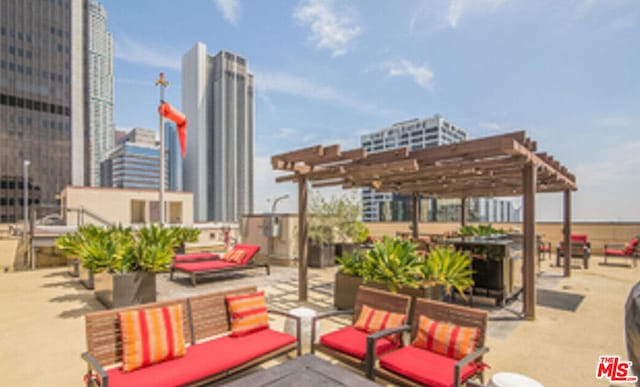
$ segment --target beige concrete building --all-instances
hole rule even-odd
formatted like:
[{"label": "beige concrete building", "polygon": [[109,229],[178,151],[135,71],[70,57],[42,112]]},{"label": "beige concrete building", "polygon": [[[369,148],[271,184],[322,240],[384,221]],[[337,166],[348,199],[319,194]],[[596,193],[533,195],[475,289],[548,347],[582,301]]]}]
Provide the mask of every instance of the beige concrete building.
[{"label": "beige concrete building", "polygon": [[[68,186],[61,193],[61,214],[69,226],[81,224],[102,224],[107,223],[118,224],[141,224],[160,221],[159,210],[158,191],[149,189],[126,189]],[[167,219],[170,224],[182,224],[189,225],[193,224],[193,194],[189,192],[178,192],[166,191],[165,196],[165,202]]]}]

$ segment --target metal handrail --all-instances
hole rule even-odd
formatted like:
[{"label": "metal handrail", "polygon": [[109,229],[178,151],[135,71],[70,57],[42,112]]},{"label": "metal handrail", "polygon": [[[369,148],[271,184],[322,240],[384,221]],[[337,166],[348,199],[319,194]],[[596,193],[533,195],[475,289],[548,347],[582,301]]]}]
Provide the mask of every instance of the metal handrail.
[{"label": "metal handrail", "polygon": [[81,206],[80,208],[67,208],[67,212],[76,212],[78,215],[78,226],[84,225],[84,216],[86,215],[101,223],[106,226],[113,226],[114,224],[97,214]]}]

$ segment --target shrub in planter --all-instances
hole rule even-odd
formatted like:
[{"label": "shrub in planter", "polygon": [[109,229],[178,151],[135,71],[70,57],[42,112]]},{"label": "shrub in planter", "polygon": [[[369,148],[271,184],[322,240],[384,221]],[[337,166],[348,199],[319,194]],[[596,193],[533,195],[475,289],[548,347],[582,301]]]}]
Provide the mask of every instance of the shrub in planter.
[{"label": "shrub in planter", "polygon": [[396,238],[384,237],[381,242],[376,242],[367,254],[363,264],[362,274],[364,282],[377,282],[385,284],[391,292],[397,292],[399,287],[403,286],[417,288],[422,277],[421,266],[422,259],[416,252],[416,247],[414,243]]},{"label": "shrub in planter", "polygon": [[472,259],[466,252],[458,251],[451,247],[437,247],[432,249],[427,258],[422,266],[422,274],[426,281],[442,286],[446,295],[451,296],[453,290],[457,291],[465,299],[464,291],[470,288],[473,284],[471,265]]},{"label": "shrub in planter", "polygon": [[197,242],[200,234],[200,230],[195,228],[190,228],[178,226],[174,226],[169,228],[174,239],[173,246],[176,254],[184,254],[185,250],[185,244],[190,243]]}]

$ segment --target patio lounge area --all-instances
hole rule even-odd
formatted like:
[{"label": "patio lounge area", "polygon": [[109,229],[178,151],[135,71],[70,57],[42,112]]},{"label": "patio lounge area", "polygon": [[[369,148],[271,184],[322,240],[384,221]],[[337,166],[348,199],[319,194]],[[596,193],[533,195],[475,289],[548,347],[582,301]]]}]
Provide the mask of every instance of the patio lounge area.
[{"label": "patio lounge area", "polygon": [[[574,270],[570,278],[562,278],[562,269],[547,266],[551,260],[545,260],[542,273],[537,279],[537,312],[535,321],[527,321],[514,317],[521,308],[521,300],[517,300],[503,308],[475,305],[489,311],[489,317],[486,344],[491,350],[484,359],[492,367],[484,372],[487,381],[495,372],[512,371],[527,375],[548,386],[605,385],[605,381],[598,382],[594,376],[598,355],[617,354],[625,356],[623,310],[628,291],[638,278],[638,269],[594,264],[587,270]],[[91,291],[85,289],[61,267],[28,272],[2,273],[0,279],[0,301],[5,307],[0,327],[3,333],[0,342],[0,370],[7,385],[38,385],[81,386],[86,367],[79,357],[86,348],[84,329],[84,316],[87,312],[104,310]],[[246,286],[256,286],[267,293],[268,307],[284,310],[305,306],[320,312],[333,309],[332,297],[335,268],[309,270],[309,290],[307,302],[298,302],[297,268],[274,267],[270,277],[240,273],[232,273],[204,281],[195,288],[190,286],[186,277],[183,281],[169,281],[169,274],[159,274],[158,299],[162,301]],[[350,322],[342,317],[322,320],[321,332],[327,332]],[[270,323],[277,329],[282,329],[283,320],[275,317]],[[280,357],[261,366],[267,368],[285,359]],[[254,368],[237,376],[241,377],[261,370]],[[342,365],[329,357],[319,355],[325,360]],[[345,368],[350,372],[359,372],[352,368]],[[595,262],[600,262],[602,257],[596,257]]]}]

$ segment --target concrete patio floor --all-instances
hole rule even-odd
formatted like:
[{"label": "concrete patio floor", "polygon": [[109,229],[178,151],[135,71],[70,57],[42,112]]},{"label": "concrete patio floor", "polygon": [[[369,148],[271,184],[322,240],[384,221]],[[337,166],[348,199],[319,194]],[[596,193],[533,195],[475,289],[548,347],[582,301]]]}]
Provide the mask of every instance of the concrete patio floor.
[{"label": "concrete patio floor", "polygon": [[[598,355],[619,355],[626,358],[624,338],[624,304],[629,290],[640,277],[640,269],[636,268],[598,265],[602,258],[592,257],[590,270],[574,269],[572,278],[561,278],[561,270],[543,265],[543,273],[539,280],[539,304],[535,321],[517,320],[515,313],[522,308],[518,300],[501,310],[491,307],[487,344],[491,349],[485,360],[492,366],[486,373],[486,381],[494,372],[511,371],[531,376],[547,386],[606,386],[608,381],[594,379]],[[81,386],[85,367],[79,356],[85,350],[84,313],[104,309],[90,291],[85,289],[76,278],[70,277],[64,267],[34,271],[0,273],[0,305],[4,306],[0,324],[0,372],[3,386]],[[270,307],[288,310],[302,305],[297,302],[297,268],[274,267],[270,277],[259,270],[205,279],[194,289],[185,277],[174,282],[168,280],[168,274],[159,274],[158,299],[163,300],[253,284],[267,291]],[[332,309],[332,285],[335,268],[309,270],[310,285],[309,302],[303,305],[319,311]],[[348,320],[335,318],[322,324],[321,331],[329,331]],[[277,319],[272,324],[279,330],[284,321]]]}]

